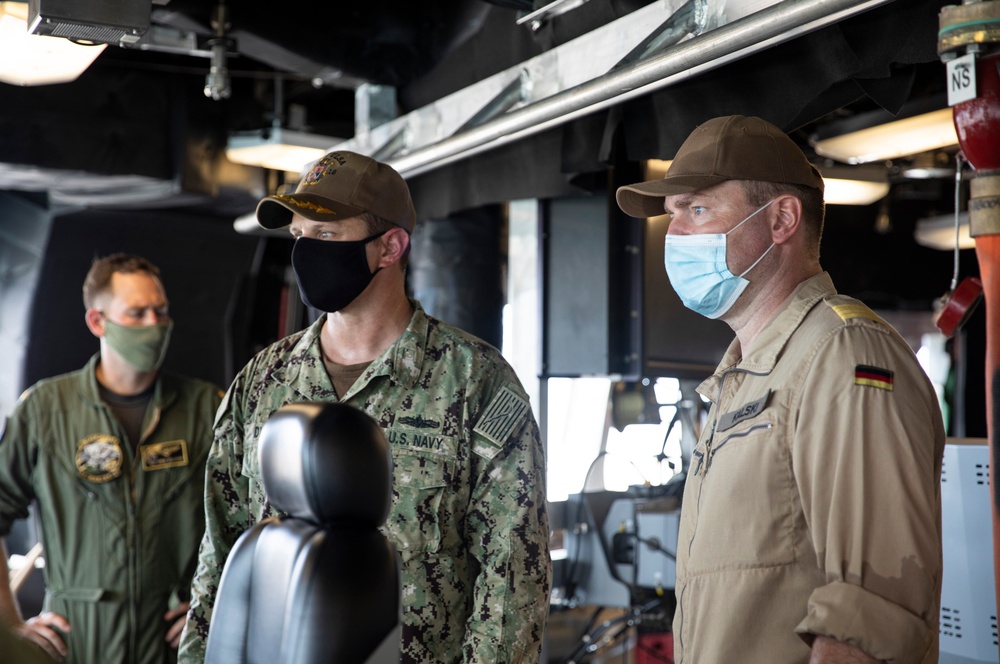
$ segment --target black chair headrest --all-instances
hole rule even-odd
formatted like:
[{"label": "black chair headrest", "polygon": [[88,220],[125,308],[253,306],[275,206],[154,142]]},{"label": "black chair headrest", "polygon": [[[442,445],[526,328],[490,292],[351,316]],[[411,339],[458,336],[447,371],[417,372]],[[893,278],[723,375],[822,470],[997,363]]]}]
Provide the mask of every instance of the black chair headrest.
[{"label": "black chair headrest", "polygon": [[298,403],[284,406],[272,415],[262,429],[259,448],[261,476],[271,506],[288,515],[320,524],[355,524],[366,527],[377,527],[384,523],[390,507],[392,484],[392,458],[385,435],[374,419],[359,409],[340,403]]}]

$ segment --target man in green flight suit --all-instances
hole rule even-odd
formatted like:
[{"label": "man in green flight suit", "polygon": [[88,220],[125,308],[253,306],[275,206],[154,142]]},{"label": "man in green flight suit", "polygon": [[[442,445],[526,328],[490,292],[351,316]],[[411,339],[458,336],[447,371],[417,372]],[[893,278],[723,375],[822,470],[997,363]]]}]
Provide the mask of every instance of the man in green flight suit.
[{"label": "man in green flight suit", "polygon": [[[24,622],[9,587],[7,565],[0,565],[0,620],[12,631],[59,660],[76,664],[167,664],[176,660],[176,649],[188,606],[187,595],[204,524],[203,495],[205,461],[212,441],[212,420],[222,397],[218,389],[207,382],[170,375],[159,370],[172,328],[166,296],[155,265],[140,257],[117,253],[94,262],[84,282],[85,323],[100,342],[100,350],[82,370],[40,381],[22,394],[0,437],[0,536],[7,535],[14,520],[27,517],[29,504],[35,500],[45,554],[45,611]],[[6,551],[0,539],[0,553],[6,562]]]},{"label": "man in green flight suit", "polygon": [[258,222],[269,228],[287,227],[295,239],[291,261],[305,302],[324,314],[311,326],[264,349],[238,374],[220,409],[206,483],[206,530],[192,592],[192,606],[180,649],[180,662],[202,662],[221,571],[234,542],[248,527],[275,514],[263,489],[257,449],[261,427],[280,406],[296,401],[341,401],[364,410],[384,428],[395,460],[392,505],[385,529],[400,555],[402,594],[402,663],[490,662],[496,664],[538,661],[547,613],[551,571],[544,483],[544,460],[537,427],[521,384],[496,348],[425,314],[419,304],[404,294],[404,266],[416,217],[406,182],[391,167],[359,154],[342,151],[325,154],[303,178],[294,194],[267,197],[257,207]]}]

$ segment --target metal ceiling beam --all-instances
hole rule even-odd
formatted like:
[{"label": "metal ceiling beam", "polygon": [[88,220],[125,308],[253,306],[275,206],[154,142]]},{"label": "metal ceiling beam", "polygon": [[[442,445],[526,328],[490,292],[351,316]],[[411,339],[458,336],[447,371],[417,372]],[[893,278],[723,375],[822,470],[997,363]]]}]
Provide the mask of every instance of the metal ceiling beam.
[{"label": "metal ceiling beam", "polygon": [[[473,127],[428,144],[412,141],[409,153],[387,159],[405,178],[415,176],[538,133],[572,120],[663,88],[826,26],[894,1],[890,0],[784,0],[714,28],[702,22],[707,31],[639,60],[582,83],[574,85]],[[381,128],[389,135],[419,134],[422,127],[442,124],[442,113],[452,95],[397,119]],[[495,76],[495,95],[531,65],[526,63]],[[726,3],[715,0],[690,0],[701,6],[702,15],[711,17],[713,6],[721,12]],[[348,141],[335,147],[371,153],[373,145],[360,146]],[[665,0],[656,4],[660,12],[672,3]],[[752,0],[744,0],[743,8],[754,4]],[[724,22],[726,17],[715,16],[715,21]],[[635,43],[625,43],[626,53]],[[680,3],[674,2],[669,17]],[[464,122],[456,122],[453,132]],[[374,131],[371,140],[378,140]],[[767,4],[758,0],[756,6]]]}]

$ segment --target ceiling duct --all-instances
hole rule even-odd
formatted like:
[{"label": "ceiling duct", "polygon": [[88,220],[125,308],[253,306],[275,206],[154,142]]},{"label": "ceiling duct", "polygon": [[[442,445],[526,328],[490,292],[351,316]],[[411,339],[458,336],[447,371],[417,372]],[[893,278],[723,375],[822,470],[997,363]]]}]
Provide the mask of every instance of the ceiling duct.
[{"label": "ceiling duct", "polygon": [[[388,162],[405,177],[415,176],[454,162],[522,139],[575,119],[647,94],[780,44],[812,31],[892,2],[886,0],[785,0],[703,33],[633,63],[530,103],[477,126],[433,142],[408,146],[406,153]],[[454,94],[429,106],[416,110],[384,126],[385,135],[394,135],[407,127],[428,127],[429,116],[438,116]],[[354,146],[350,141],[339,147],[370,152],[379,147],[373,134],[373,146]],[[523,68],[533,69],[527,62],[516,67],[517,73],[502,72],[510,77],[518,75]],[[712,0],[708,4],[726,5]]]}]

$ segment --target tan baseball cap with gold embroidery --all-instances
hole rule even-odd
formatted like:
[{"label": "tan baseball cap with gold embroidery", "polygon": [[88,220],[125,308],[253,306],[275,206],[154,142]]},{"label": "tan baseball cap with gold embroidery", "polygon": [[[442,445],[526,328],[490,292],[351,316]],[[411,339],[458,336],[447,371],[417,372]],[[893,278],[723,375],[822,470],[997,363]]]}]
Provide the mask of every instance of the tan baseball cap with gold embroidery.
[{"label": "tan baseball cap with gold embroidery", "polygon": [[408,187],[404,179],[390,166],[363,155],[347,151],[334,151],[323,156],[304,175],[293,193],[268,196],[260,201],[256,210],[257,222],[266,229],[280,228],[291,223],[293,212],[313,221],[334,221],[358,216],[366,211],[412,232],[416,221],[416,215]]}]

